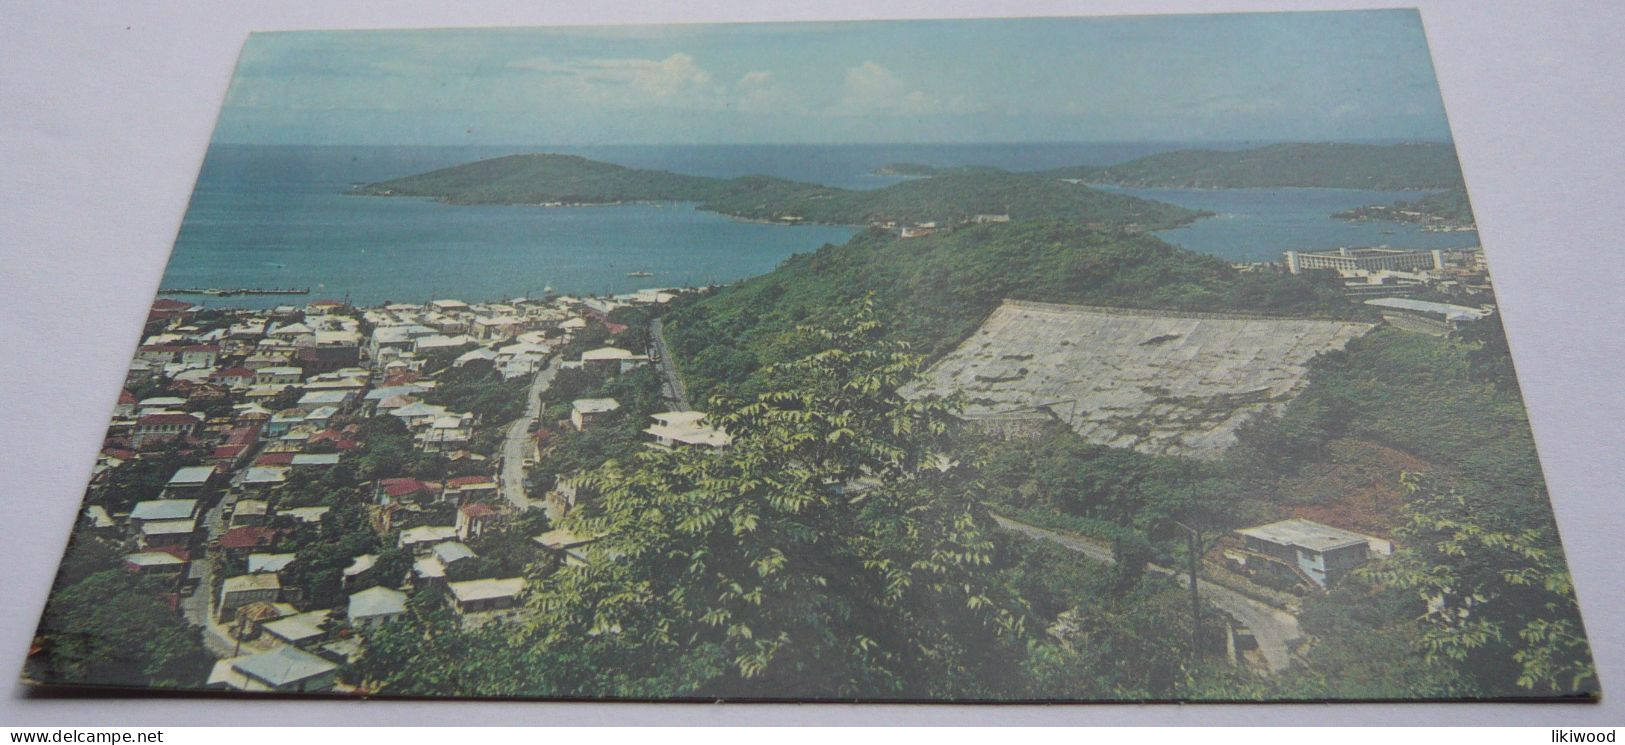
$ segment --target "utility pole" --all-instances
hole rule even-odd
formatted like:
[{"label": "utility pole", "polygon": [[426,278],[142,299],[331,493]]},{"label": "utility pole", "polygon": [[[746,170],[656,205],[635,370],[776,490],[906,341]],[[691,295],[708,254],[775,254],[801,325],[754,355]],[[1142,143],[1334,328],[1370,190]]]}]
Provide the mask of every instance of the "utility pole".
[{"label": "utility pole", "polygon": [[1189,655],[1193,664],[1198,657],[1198,646],[1200,635],[1201,612],[1199,592],[1199,568],[1201,560],[1202,544],[1200,529],[1194,528],[1174,520],[1175,525],[1186,531],[1188,543],[1188,581],[1190,590],[1192,625]]}]

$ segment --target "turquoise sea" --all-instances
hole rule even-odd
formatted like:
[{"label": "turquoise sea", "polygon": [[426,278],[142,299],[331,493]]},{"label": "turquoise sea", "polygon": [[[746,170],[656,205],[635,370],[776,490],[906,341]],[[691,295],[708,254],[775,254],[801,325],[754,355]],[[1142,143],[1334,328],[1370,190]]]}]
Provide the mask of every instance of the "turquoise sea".
[{"label": "turquoise sea", "polygon": [[[567,152],[629,166],[725,177],[759,173],[850,188],[877,188],[899,180],[872,175],[884,163],[905,161],[945,165],[987,164],[1016,170],[1120,162],[1155,152],[1216,143],[1084,143],[1080,144],[961,145],[513,147],[307,147],[214,145],[206,158],[161,286],[165,288],[309,287],[307,299],[348,297],[358,305],[452,297],[474,302],[537,294],[548,288],[570,294],[615,293],[648,287],[691,286],[729,281],[768,272],[789,255],[848,240],[854,229],[828,226],[779,226],[739,222],[682,204],[565,208],[442,205],[431,200],[349,196],[350,186],[516,152]],[[1388,223],[1350,223],[1329,219],[1333,211],[1415,197],[1418,193],[1315,189],[1263,190],[1123,190],[1213,212],[1216,216],[1161,235],[1177,244],[1237,261],[1278,260],[1282,250],[1382,244],[1429,247],[1477,245],[1475,233],[1431,233]],[[291,301],[286,295],[199,299],[210,306],[265,307]],[[1252,147],[1262,143],[1221,143],[1223,147]]]}]

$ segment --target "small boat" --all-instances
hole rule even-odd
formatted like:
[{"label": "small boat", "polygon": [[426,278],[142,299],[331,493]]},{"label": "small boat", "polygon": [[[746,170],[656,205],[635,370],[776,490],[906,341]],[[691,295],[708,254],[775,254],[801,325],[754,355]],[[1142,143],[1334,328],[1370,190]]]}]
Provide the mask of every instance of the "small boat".
[{"label": "small boat", "polygon": [[655,275],[651,272],[643,271],[634,271],[627,274],[628,277],[651,277]]}]

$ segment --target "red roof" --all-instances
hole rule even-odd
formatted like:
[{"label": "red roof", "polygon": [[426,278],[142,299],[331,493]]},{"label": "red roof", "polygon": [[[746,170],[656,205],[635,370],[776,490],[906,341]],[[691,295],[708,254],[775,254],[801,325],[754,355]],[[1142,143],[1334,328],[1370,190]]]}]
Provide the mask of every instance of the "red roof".
[{"label": "red roof", "polygon": [[211,454],[212,458],[227,460],[234,460],[242,454],[248,447],[247,445],[234,444],[232,445],[223,445],[214,449]]},{"label": "red roof", "polygon": [[296,454],[292,452],[276,452],[274,453],[265,453],[256,458],[253,463],[254,466],[276,466],[291,465]]},{"label": "red roof", "polygon": [[124,448],[106,447],[101,452],[111,457],[126,460],[134,456],[134,451]]},{"label": "red roof", "polygon": [[609,321],[605,321],[605,325],[610,334],[618,334],[626,330],[628,327],[627,325]]},{"label": "red roof", "polygon": [[379,486],[389,497],[400,497],[428,490],[423,482],[413,478],[388,478],[379,481]]},{"label": "red roof", "polygon": [[494,483],[492,478],[488,476],[474,475],[469,475],[451,478],[445,483],[449,487],[457,488],[477,484],[487,484]]},{"label": "red roof", "polygon": [[172,413],[158,413],[140,417],[137,421],[137,426],[183,425],[194,426],[198,423],[197,419],[188,414]]},{"label": "red roof", "polygon": [[477,518],[493,516],[497,514],[497,510],[486,504],[477,502],[466,504],[459,508],[464,515],[470,518]]},{"label": "red roof", "polygon": [[233,428],[226,431],[223,443],[229,445],[250,445],[258,440],[259,426],[247,426]]},{"label": "red roof", "polygon": [[255,548],[267,545],[274,541],[277,532],[270,528],[262,526],[244,526],[231,529],[224,533],[219,540],[220,547],[227,549]]},{"label": "red roof", "polygon": [[138,399],[129,390],[121,390],[118,400],[118,404],[128,404],[137,403]]}]

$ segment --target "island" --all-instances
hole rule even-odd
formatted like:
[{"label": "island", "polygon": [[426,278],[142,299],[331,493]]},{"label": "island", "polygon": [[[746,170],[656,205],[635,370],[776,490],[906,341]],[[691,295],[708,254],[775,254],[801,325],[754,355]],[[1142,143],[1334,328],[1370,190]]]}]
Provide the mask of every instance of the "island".
[{"label": "island", "polygon": [[432,198],[449,204],[492,204],[557,206],[611,205],[644,202],[691,202],[703,209],[739,219],[790,224],[805,223],[893,227],[958,225],[984,219],[1052,219],[1132,230],[1157,230],[1185,224],[1207,213],[1150,200],[1095,189],[1041,173],[1008,171],[992,168],[960,168],[944,170],[938,175],[871,190],[843,189],[759,175],[725,179],[632,168],[570,155],[544,153],[504,156],[356,187],[351,193],[371,196]]}]

